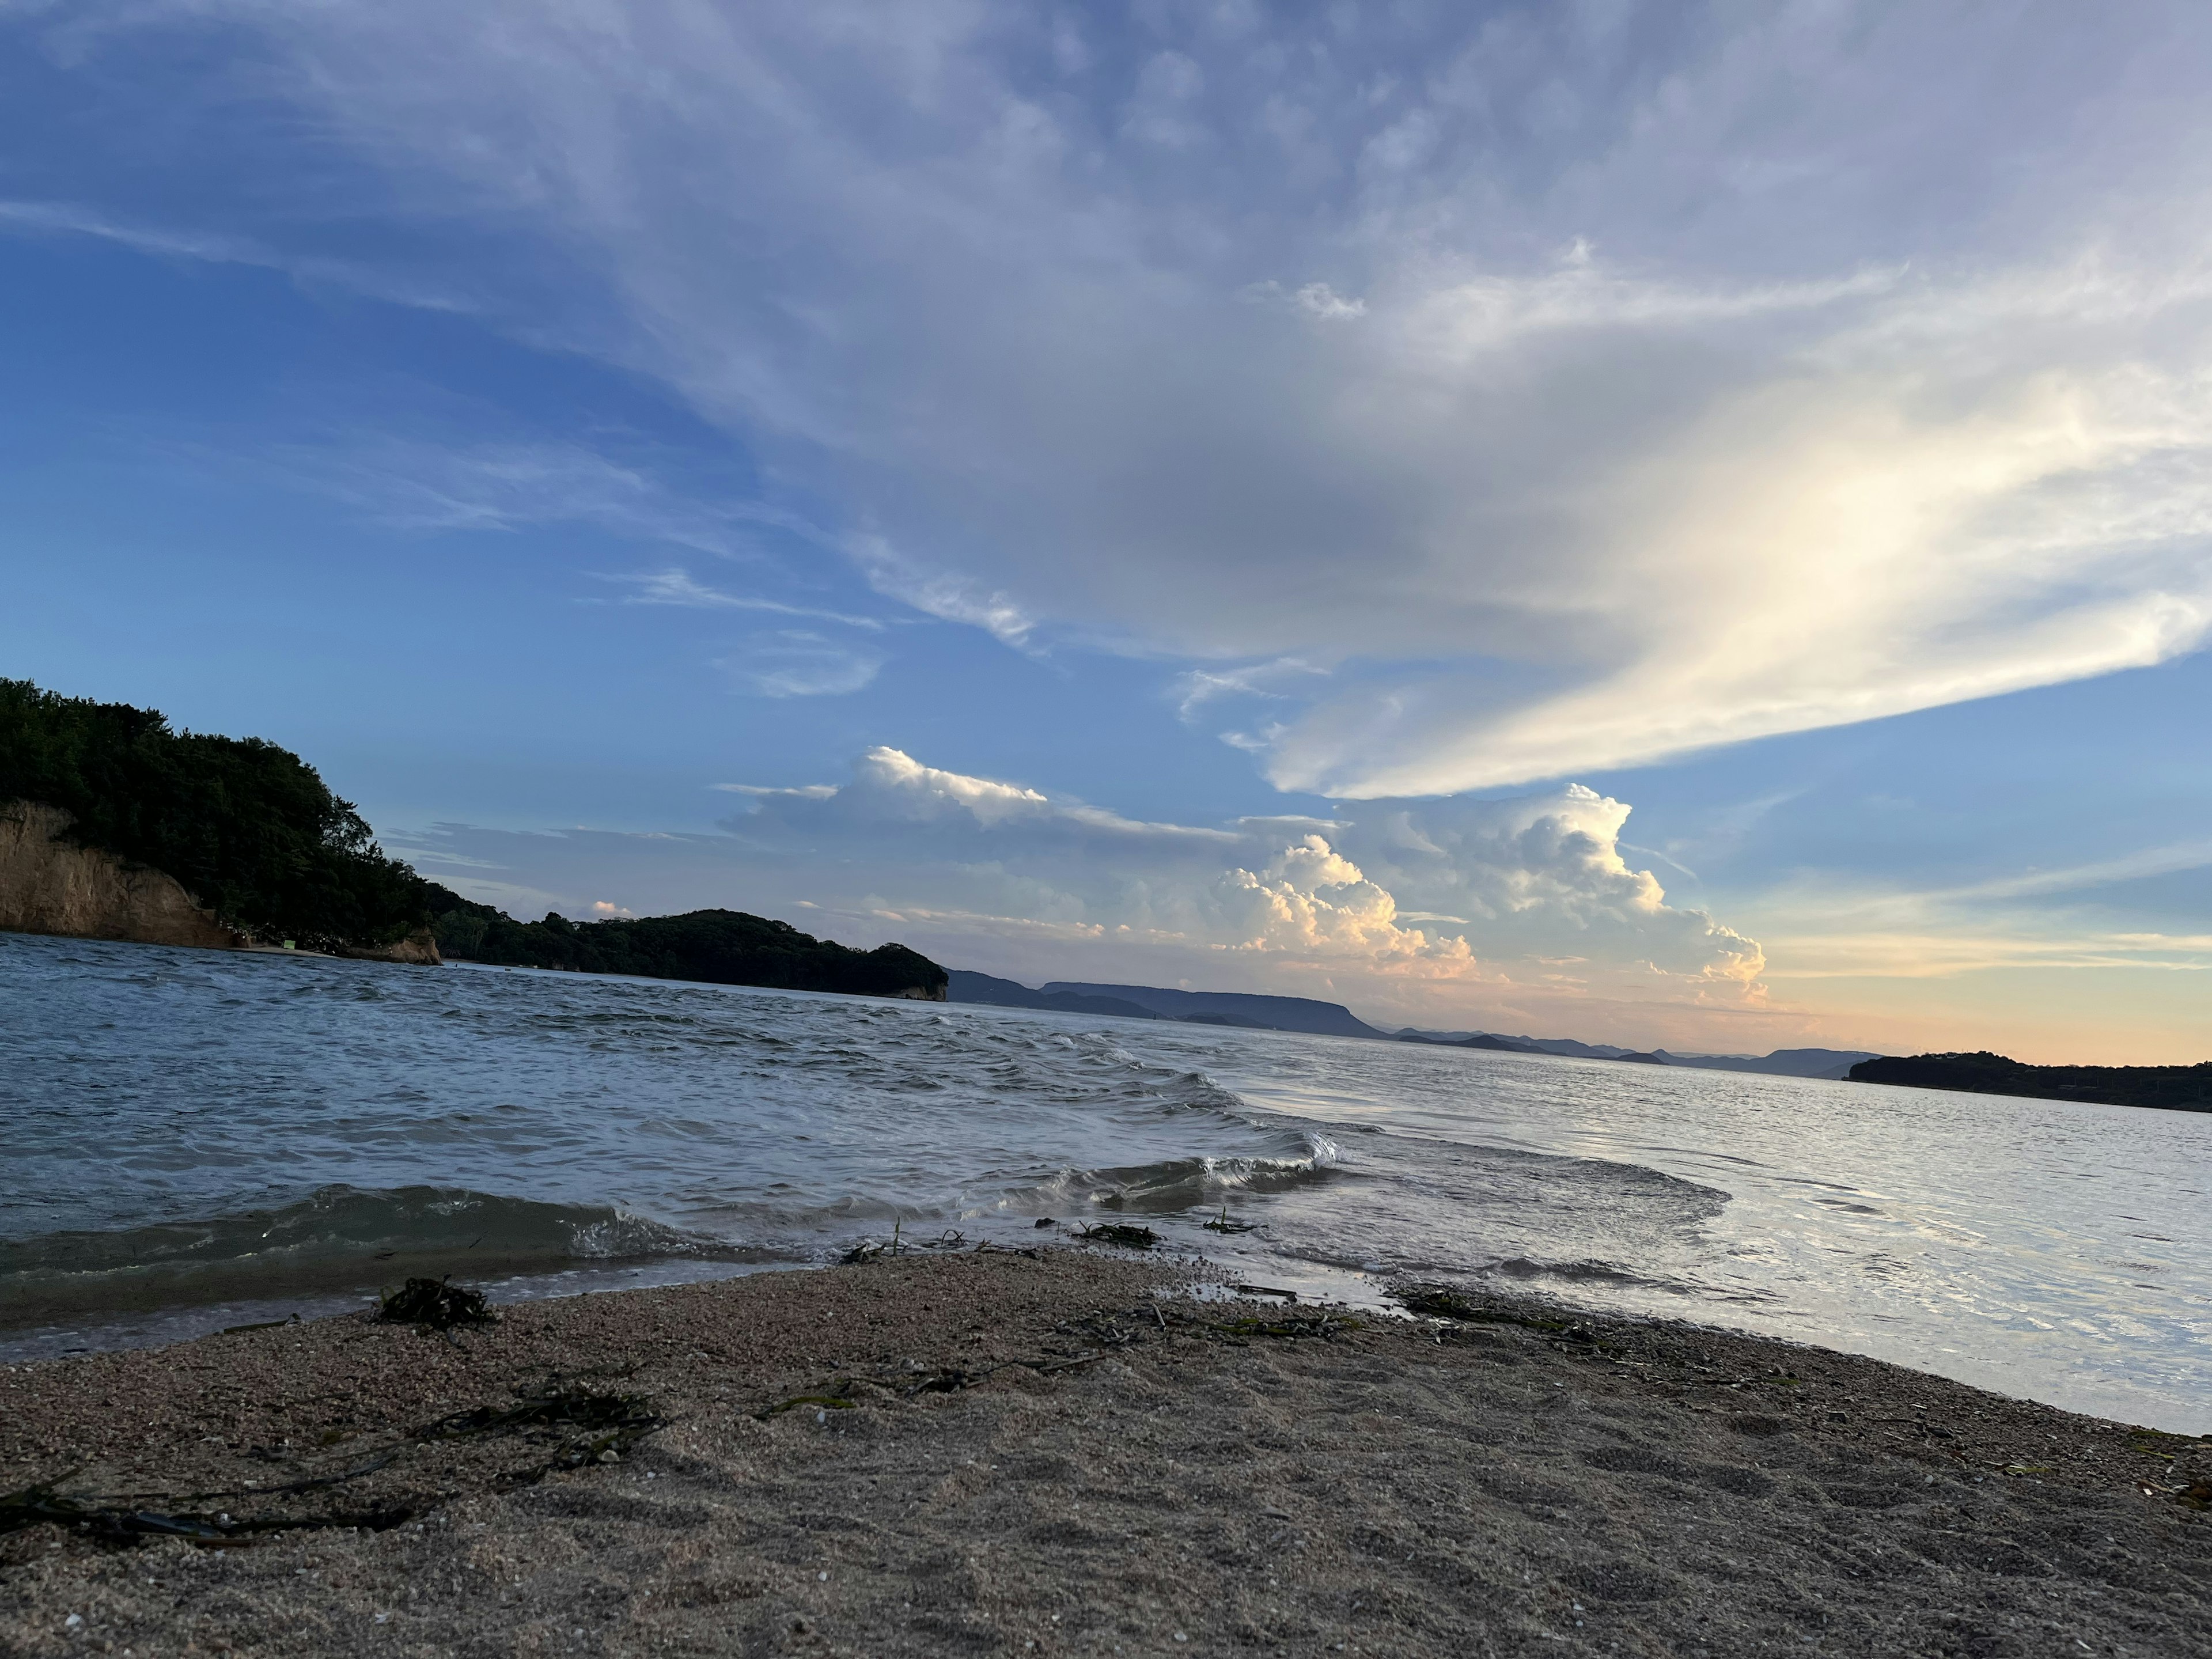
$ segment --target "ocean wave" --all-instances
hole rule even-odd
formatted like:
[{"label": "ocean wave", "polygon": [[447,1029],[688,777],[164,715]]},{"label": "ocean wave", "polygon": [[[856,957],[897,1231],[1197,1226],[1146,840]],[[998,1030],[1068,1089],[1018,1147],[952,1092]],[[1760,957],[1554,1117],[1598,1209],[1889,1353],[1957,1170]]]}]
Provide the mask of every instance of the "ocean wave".
[{"label": "ocean wave", "polygon": [[1233,1192],[1279,1193],[1328,1180],[1338,1169],[1338,1148],[1328,1137],[1310,1133],[1298,1136],[1297,1151],[1285,1147],[1281,1156],[1192,1156],[1134,1165],[1062,1169],[1046,1180],[1012,1189],[1002,1207],[1019,1212],[1044,1214],[1057,1209],[1085,1206],[1165,1215],[1218,1201]]},{"label": "ocean wave", "polygon": [[106,1231],[61,1231],[0,1242],[0,1322],[18,1325],[101,1310],[141,1309],[256,1294],[392,1283],[413,1274],[459,1273],[472,1277],[550,1270],[577,1262],[680,1256],[745,1261],[757,1254],[611,1206],[562,1205],[427,1185],[373,1190],[334,1184],[284,1206]]},{"label": "ocean wave", "polygon": [[1505,1278],[1523,1284],[1552,1284],[1583,1287],[1608,1287],[1661,1291],[1683,1297],[1703,1297],[1709,1294],[1708,1287],[1677,1278],[1600,1260],[1540,1260],[1516,1255],[1492,1262],[1480,1276]]}]

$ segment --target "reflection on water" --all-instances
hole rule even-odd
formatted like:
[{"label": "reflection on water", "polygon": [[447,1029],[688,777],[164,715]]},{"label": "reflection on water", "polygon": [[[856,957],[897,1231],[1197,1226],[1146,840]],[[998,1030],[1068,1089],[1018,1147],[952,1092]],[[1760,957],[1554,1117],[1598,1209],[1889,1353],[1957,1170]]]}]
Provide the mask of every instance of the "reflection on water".
[{"label": "reflection on water", "polygon": [[[900,1218],[908,1236],[957,1229],[970,1241],[1134,1210],[1181,1245],[1284,1282],[1370,1301],[1393,1273],[1489,1281],[1611,1308],[1703,1319],[1858,1350],[2100,1413],[2185,1430],[2212,1430],[2211,1206],[2204,1200],[2212,1117],[1170,1024],[464,968],[432,970],[0,935],[0,1105],[10,1140],[0,1199],[0,1352],[41,1352],[206,1328],[242,1307],[333,1308],[409,1271],[455,1271],[518,1287],[574,1288],[825,1261]],[[1227,1237],[1200,1227],[1224,1207],[1262,1230]]]}]

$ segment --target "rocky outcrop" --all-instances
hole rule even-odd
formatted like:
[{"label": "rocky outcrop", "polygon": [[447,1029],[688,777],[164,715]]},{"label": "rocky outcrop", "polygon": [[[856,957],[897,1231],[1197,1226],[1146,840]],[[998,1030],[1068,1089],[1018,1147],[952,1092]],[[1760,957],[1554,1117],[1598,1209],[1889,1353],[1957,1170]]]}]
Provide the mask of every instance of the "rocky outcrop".
[{"label": "rocky outcrop", "polygon": [[160,871],[131,865],[111,853],[80,847],[64,838],[72,820],[69,813],[45,805],[20,801],[0,805],[0,930],[181,945],[235,949],[248,943],[242,935],[223,924],[174,878]]},{"label": "rocky outcrop", "polygon": [[374,946],[343,946],[337,953],[352,959],[375,961],[415,965],[442,965],[442,957],[430,929],[424,927],[391,945]]},{"label": "rocky outcrop", "polygon": [[[73,819],[68,811],[43,804],[19,801],[0,805],[0,930],[218,949],[249,949],[256,941],[224,923],[173,878],[100,849],[83,848],[66,837]],[[437,966],[442,959],[428,927],[389,945],[340,946],[336,953],[356,959]]]}]

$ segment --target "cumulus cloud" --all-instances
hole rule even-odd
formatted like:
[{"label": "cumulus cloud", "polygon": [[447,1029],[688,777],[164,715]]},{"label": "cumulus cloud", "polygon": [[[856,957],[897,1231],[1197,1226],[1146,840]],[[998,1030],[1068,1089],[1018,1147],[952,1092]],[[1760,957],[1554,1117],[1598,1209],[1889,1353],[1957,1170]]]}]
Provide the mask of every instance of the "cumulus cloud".
[{"label": "cumulus cloud", "polygon": [[1760,945],[1698,909],[1670,906],[1656,876],[1626,863],[1619,839],[1632,809],[1577,784],[1514,801],[1428,801],[1415,806],[1379,803],[1350,811],[1342,845],[1380,882],[1419,911],[1466,919],[1467,932],[1494,953],[1536,959],[1571,955],[1593,962],[1638,967],[1727,995],[1754,988],[1765,964]]},{"label": "cumulus cloud", "polygon": [[1412,1007],[1425,996],[1496,996],[1520,982],[1745,1008],[1759,1006],[1759,946],[1698,911],[1671,906],[1656,878],[1624,863],[1617,842],[1629,807],[1580,787],[1501,802],[1386,803],[1328,818],[1255,818],[1221,827],[1145,822],[1024,786],[932,768],[893,748],[866,750],[843,784],[789,787],[729,785],[753,805],[726,826],[750,855],[845,908],[896,917],[923,943],[952,937],[959,959],[1066,975],[1074,969],[1040,958],[1029,940],[1115,948],[1129,971],[1208,975],[1207,983],[1256,988],[1320,974],[1379,1003]]},{"label": "cumulus cloud", "polygon": [[[222,29],[249,73],[228,110],[241,155],[289,156],[311,131],[374,172],[354,210],[406,216],[416,264],[426,226],[472,226],[458,262],[505,238],[533,278],[480,301],[510,326],[657,377],[770,459],[769,477],[850,511],[833,544],[890,596],[1032,649],[1055,629],[1219,674],[1287,655],[1331,671],[1240,743],[1283,785],[1352,799],[1436,793],[1569,775],[2147,664],[2197,647],[2212,624],[2212,13],[2147,4],[2120,30],[2087,9],[2034,9],[2024,22],[1964,3],[1577,9],[1540,4],[1269,14],[1234,27],[1200,9],[1061,15],[993,3],[672,9],[617,3],[270,7],[256,0],[133,0],[70,14],[70,50],[97,56],[150,26]],[[251,125],[287,96],[313,118],[260,144]]]}]

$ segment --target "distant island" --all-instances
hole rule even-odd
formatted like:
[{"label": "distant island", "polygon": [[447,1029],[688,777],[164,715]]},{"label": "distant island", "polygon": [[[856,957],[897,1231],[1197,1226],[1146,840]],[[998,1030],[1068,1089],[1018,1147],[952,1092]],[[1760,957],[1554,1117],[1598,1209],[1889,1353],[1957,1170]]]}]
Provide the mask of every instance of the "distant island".
[{"label": "distant island", "polygon": [[972,970],[949,970],[901,944],[861,951],[802,933],[787,923],[726,909],[575,923],[556,913],[526,924],[425,878],[377,847],[367,822],[302,759],[271,742],[178,732],[156,711],[58,696],[27,681],[0,678],[0,930],[234,949],[271,946],[428,965],[450,958],[494,965],[1000,1006],[1079,1014],[1362,1038],[1535,1056],[1563,1056],[2112,1104],[2212,1112],[2212,1061],[2188,1066],[2033,1066],[1990,1052],[1894,1057],[1823,1048],[1783,1049],[1763,1056],[1690,1054],[1486,1032],[1377,1029],[1339,1004],[1304,998],[1081,981],[1049,981],[1039,989]]},{"label": "distant island", "polygon": [[1812,1048],[1778,1050],[1765,1056],[1680,1054],[1662,1050],[1644,1052],[1563,1038],[1542,1039],[1478,1032],[1380,1029],[1360,1019],[1342,1005],[1303,998],[1080,981],[1050,981],[1038,988],[974,970],[955,969],[950,974],[949,1000],[1091,1016],[1159,1020],[1398,1042],[1505,1053],[1597,1059],[1665,1066],[1841,1079],[1854,1063],[1875,1057],[1869,1052]]},{"label": "distant island", "polygon": [[1119,984],[1051,981],[1040,988],[971,970],[955,969],[949,975],[949,1000],[1078,1014],[1338,1036],[1529,1056],[1591,1059],[1632,1064],[1794,1077],[1809,1079],[1881,1083],[1929,1089],[2189,1110],[2212,1110],[2212,1061],[2189,1066],[2067,1066],[2028,1065],[1990,1053],[1887,1057],[1864,1051],[1810,1048],[1779,1049],[1762,1056],[1640,1051],[1565,1038],[1545,1039],[1481,1032],[1379,1029],[1359,1019],[1342,1005],[1306,999]]},{"label": "distant island", "polygon": [[1849,1080],[1927,1089],[2194,1111],[2212,1111],[2212,1060],[2191,1066],[2036,1066],[1985,1051],[1873,1058],[1853,1066]]},{"label": "distant island", "polygon": [[428,883],[436,942],[444,957],[489,964],[928,1000],[945,1000],[947,971],[903,945],[889,944],[865,951],[811,937],[781,921],[720,908],[670,916],[573,922],[556,914],[526,925],[487,905],[472,902]]},{"label": "distant island", "polygon": [[864,951],[811,937],[781,921],[719,908],[677,916],[573,923],[556,914],[527,924],[463,897],[382,852],[354,805],[334,795],[312,765],[273,743],[178,732],[156,711],[62,696],[23,680],[0,679],[0,930],[216,948],[291,948],[348,957],[435,965],[446,956],[497,964],[925,1000],[945,998],[945,969],[895,943]]}]

